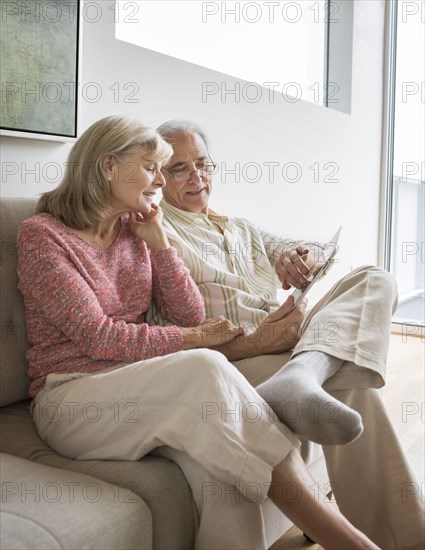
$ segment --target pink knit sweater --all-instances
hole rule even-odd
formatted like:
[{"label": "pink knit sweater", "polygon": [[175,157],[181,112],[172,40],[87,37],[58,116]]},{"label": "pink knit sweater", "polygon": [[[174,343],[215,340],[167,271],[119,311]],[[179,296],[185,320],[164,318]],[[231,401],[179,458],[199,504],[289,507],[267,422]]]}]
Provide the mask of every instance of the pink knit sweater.
[{"label": "pink knit sweater", "polygon": [[153,298],[162,315],[178,326],[197,326],[205,320],[205,312],[203,300],[187,269],[173,248],[150,251],[145,242],[136,237],[131,230],[128,215],[122,215],[120,235],[106,252],[84,240],[51,215],[43,213],[22,222],[18,236],[18,264],[19,288],[23,295],[26,311],[27,336],[32,345],[27,354],[31,382],[29,392],[30,397],[34,397],[44,384],[46,376],[50,373],[93,372],[124,363],[129,363],[182,350],[183,335],[176,326],[157,327],[145,324],[145,314]]}]

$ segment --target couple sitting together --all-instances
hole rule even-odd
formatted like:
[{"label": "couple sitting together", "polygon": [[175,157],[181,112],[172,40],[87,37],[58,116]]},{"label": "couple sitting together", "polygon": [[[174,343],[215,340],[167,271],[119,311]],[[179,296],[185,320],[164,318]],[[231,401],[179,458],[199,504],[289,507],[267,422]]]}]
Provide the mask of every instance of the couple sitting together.
[{"label": "couple sitting together", "polygon": [[[420,549],[423,542],[423,508],[418,494],[403,498],[403,485],[415,481],[376,389],[384,385],[391,319],[397,300],[396,284],[390,274],[376,266],[359,267],[337,282],[310,312],[304,300],[294,309],[292,296],[281,305],[276,300],[277,276],[283,289],[305,287],[307,274],[320,268],[323,262],[320,246],[268,234],[246,220],[218,215],[208,207],[215,167],[204,131],[189,122],[171,121],[155,131],[134,120],[115,116],[96,121],[77,141],[71,151],[65,176],[57,188],[40,196],[36,215],[22,223],[18,237],[19,287],[24,297],[30,349],[27,353],[35,422],[40,435],[56,452],[74,459],[137,460],[150,452],[169,458],[181,467],[191,487],[199,521],[194,547],[199,550],[267,549],[261,505],[267,497],[308,536],[327,549]],[[314,482],[307,470],[311,441],[322,445],[339,510],[311,490]],[[221,490],[205,497],[202,489],[211,482],[240,493],[240,498],[222,498]],[[95,402],[103,409],[99,423],[86,422],[83,413],[86,403]],[[113,410],[131,404],[132,422],[113,422]],[[63,412],[52,421],[36,410],[53,404]],[[152,199],[162,189],[160,208]],[[334,337],[329,336],[329,323],[334,324]],[[297,499],[287,488],[296,485]]]}]

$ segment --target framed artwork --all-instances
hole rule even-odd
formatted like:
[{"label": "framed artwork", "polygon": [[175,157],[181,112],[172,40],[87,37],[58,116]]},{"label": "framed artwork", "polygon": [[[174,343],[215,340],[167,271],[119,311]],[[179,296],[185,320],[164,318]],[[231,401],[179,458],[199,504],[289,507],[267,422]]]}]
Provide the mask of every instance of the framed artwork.
[{"label": "framed artwork", "polygon": [[78,101],[78,87],[80,64],[80,0],[40,0],[29,2],[25,0],[15,0],[11,2],[0,0],[2,16],[1,51],[2,49],[0,135],[58,141],[74,141],[77,137]]}]

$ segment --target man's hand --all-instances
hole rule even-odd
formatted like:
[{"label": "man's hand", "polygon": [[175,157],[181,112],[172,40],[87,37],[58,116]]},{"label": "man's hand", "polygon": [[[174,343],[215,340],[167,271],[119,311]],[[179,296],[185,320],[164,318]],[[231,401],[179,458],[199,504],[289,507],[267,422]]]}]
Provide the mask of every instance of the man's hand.
[{"label": "man's hand", "polygon": [[292,287],[301,288],[305,287],[309,281],[317,272],[324,263],[324,259],[322,250],[315,247],[313,249],[307,248],[299,244],[298,246],[284,251],[277,259],[274,266],[276,272],[284,290],[288,290]]},{"label": "man's hand", "polygon": [[267,317],[254,333],[245,337],[252,342],[257,349],[257,355],[282,353],[291,349],[296,345],[300,337],[300,328],[304,317],[305,309],[308,303],[305,299],[301,301],[299,305],[291,311],[294,303],[293,297],[289,296],[285,302],[276,310]]},{"label": "man's hand", "polygon": [[238,360],[262,355],[282,353],[291,349],[296,345],[300,337],[300,327],[304,318],[304,314],[307,303],[305,299],[301,301],[299,305],[291,311],[294,301],[292,296],[289,296],[285,303],[267,317],[254,333],[244,336],[238,336],[233,340],[226,344],[212,348],[223,353],[230,360]]}]

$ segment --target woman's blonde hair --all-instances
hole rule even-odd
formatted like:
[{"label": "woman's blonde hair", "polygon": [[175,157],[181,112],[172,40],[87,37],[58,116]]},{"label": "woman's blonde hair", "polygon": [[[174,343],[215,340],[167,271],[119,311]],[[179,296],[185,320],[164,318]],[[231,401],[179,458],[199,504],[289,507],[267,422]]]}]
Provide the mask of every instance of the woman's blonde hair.
[{"label": "woman's blonde hair", "polygon": [[84,229],[92,226],[103,218],[108,209],[110,186],[102,166],[102,161],[105,156],[110,154],[119,159],[141,147],[146,160],[165,164],[172,155],[172,147],[162,139],[157,131],[146,126],[140,121],[119,116],[110,116],[96,122],[86,130],[76,142],[70,152],[66,169],[63,179],[57,188],[41,195],[37,205],[37,213],[46,212],[59,219],[66,225],[75,229]]}]

